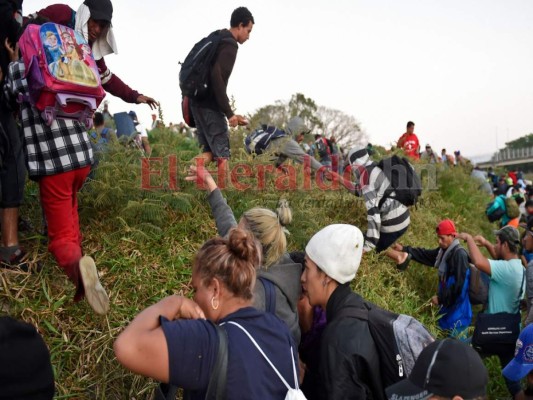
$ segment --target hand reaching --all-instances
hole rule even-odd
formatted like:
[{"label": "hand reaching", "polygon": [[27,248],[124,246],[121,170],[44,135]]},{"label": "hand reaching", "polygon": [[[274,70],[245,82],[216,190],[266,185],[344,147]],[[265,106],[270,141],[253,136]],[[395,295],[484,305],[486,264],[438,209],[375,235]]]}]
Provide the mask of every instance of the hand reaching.
[{"label": "hand reaching", "polygon": [[159,105],[159,103],[154,99],[150,97],[144,95],[140,95],[137,99],[137,102],[140,103],[148,104],[152,110],[156,110]]},{"label": "hand reaching", "polygon": [[194,166],[196,165],[190,165],[188,172],[188,176],[184,179],[187,181],[192,181],[196,182],[198,188],[207,189],[211,192],[217,188],[216,183],[207,169],[202,165]]}]

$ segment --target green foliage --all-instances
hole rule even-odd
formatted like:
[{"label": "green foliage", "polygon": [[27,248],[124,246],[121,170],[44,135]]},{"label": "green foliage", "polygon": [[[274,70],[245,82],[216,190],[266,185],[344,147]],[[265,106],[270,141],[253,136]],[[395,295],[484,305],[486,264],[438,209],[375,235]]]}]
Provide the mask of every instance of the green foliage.
[{"label": "green foliage", "polygon": [[533,147],[533,133],[529,134],[514,140],[506,143],[506,147],[512,149],[519,149],[524,148]]},{"label": "green foliage", "polygon": [[[153,171],[160,170],[162,174],[152,176],[151,185],[161,188],[149,190],[142,187],[142,163],[139,152],[116,145],[103,154],[94,179],[86,184],[79,197],[84,252],[95,258],[103,284],[110,294],[111,310],[106,317],[97,317],[84,301],[73,304],[74,287],[55,263],[37,234],[26,234],[22,242],[30,252],[30,261],[40,261],[45,265],[41,271],[30,274],[0,270],[0,302],[5,312],[35,324],[50,348],[57,384],[58,399],[151,399],[154,381],[126,372],[117,362],[112,349],[113,341],[135,315],[148,306],[173,293],[190,294],[191,265],[195,254],[204,241],[216,235],[216,229],[205,194],[183,179],[190,159],[199,152],[195,142],[162,128],[152,132],[153,152],[162,161],[152,164]],[[257,205],[274,209],[280,196],[288,199],[293,211],[293,222],[289,227],[289,250],[303,250],[311,235],[330,223],[349,223],[366,229],[366,211],[362,200],[341,189],[336,191],[306,190],[277,190],[275,185],[284,179],[278,174],[267,175],[265,187],[259,191],[255,185],[246,190],[226,189],[224,193],[237,218],[246,210]],[[489,235],[492,227],[484,218],[484,207],[488,199],[477,191],[477,185],[460,169],[438,169],[436,190],[425,190],[417,209],[411,209],[411,225],[401,243],[427,247],[436,247],[435,225],[443,218],[455,219],[459,230]],[[390,310],[412,315],[419,319],[438,335],[436,308],[431,306],[429,300],[437,288],[436,270],[414,264],[403,274],[384,256],[371,253],[365,255],[354,283],[354,289],[370,300]],[[41,219],[37,185],[33,182],[28,185],[22,214],[39,227]],[[245,163],[252,165],[255,171],[264,159],[250,157],[242,151],[243,130],[232,131],[232,164]],[[495,398],[507,395],[495,360],[488,360],[491,376],[490,398]],[[180,190],[174,190],[169,175],[171,159],[176,159],[177,183]],[[257,182],[251,177],[242,178],[241,182]],[[299,183],[302,178],[301,169],[297,168]]]}]

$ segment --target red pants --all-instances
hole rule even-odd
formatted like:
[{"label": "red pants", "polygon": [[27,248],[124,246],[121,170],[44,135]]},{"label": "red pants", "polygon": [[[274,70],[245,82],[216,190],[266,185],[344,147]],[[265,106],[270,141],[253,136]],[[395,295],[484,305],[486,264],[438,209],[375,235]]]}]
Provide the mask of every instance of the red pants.
[{"label": "red pants", "polygon": [[48,249],[54,256],[60,268],[62,268],[76,287],[75,301],[80,300],[85,295],[79,269],[79,261],[83,255],[81,247],[82,237],[79,226],[77,193],[81,188],[90,170],[89,166],[83,168],[54,175],[41,177],[39,183],[41,202],[48,225],[48,232],[49,242]]}]

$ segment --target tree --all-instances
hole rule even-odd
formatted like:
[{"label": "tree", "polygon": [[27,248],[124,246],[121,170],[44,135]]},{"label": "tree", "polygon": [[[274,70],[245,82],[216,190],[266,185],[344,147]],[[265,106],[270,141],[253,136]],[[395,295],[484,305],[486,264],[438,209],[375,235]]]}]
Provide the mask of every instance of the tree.
[{"label": "tree", "polygon": [[318,107],[313,100],[300,93],[295,93],[288,102],[286,101],[277,100],[274,104],[264,106],[259,109],[250,117],[251,127],[254,128],[263,124],[278,126],[283,127],[290,118],[296,116],[300,116],[304,120],[306,124],[312,131],[322,128],[322,123],[317,113]]},{"label": "tree", "polygon": [[506,147],[512,149],[517,149],[533,147],[533,133],[529,134],[514,140],[506,143]]},{"label": "tree", "polygon": [[350,149],[356,145],[364,145],[368,140],[366,133],[364,132],[356,118],[339,110],[320,106],[317,111],[318,117],[321,122],[323,127],[322,131],[317,131],[329,138],[334,136],[338,144],[346,149]]},{"label": "tree", "polygon": [[360,124],[354,117],[339,110],[328,108],[324,106],[318,106],[314,100],[301,93],[295,93],[288,102],[286,101],[277,100],[274,104],[263,106],[250,116],[251,128],[254,129],[262,124],[272,125],[280,127],[284,127],[287,122],[291,117],[296,116],[302,117],[312,133],[317,133],[335,137],[339,145],[347,149],[357,144],[364,144],[367,140],[367,135],[362,129]]}]

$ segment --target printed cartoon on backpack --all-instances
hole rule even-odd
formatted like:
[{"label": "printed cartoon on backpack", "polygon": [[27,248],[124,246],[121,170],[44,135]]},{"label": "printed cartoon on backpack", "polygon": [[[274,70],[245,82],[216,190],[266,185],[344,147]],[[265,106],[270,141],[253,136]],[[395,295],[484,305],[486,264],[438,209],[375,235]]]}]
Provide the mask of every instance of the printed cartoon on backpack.
[{"label": "printed cartoon on backpack", "polygon": [[27,67],[26,73],[29,89],[29,100],[35,107],[41,111],[44,120],[49,124],[57,117],[77,119],[85,124],[88,128],[92,126],[92,115],[106,95],[102,87],[98,70],[89,45],[82,35],[67,27],[53,23],[46,23],[40,26],[31,24],[27,26],[19,41],[20,48],[24,62]]}]

